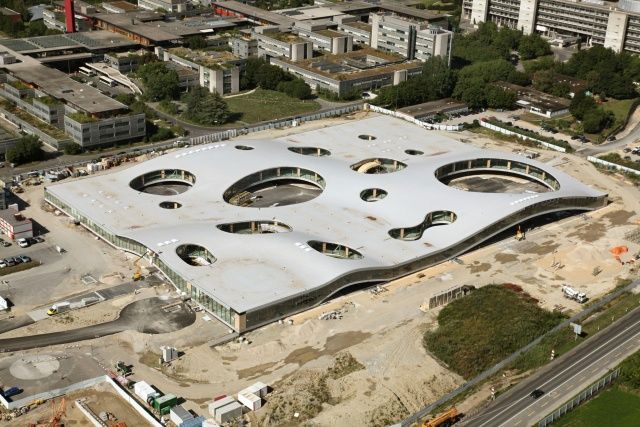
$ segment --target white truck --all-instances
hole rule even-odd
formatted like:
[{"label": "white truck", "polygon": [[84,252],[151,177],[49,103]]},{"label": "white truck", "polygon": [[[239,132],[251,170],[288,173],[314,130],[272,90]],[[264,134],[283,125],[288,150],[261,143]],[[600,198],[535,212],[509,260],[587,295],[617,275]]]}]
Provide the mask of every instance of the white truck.
[{"label": "white truck", "polygon": [[67,311],[71,308],[71,306],[70,302],[66,301],[64,302],[60,302],[55,304],[51,306],[47,312],[48,315],[51,316]]},{"label": "white truck", "polygon": [[576,291],[576,290],[566,285],[565,284],[562,288],[563,293],[566,298],[575,300],[576,301],[580,303],[583,303],[587,301],[587,297],[585,293]]}]

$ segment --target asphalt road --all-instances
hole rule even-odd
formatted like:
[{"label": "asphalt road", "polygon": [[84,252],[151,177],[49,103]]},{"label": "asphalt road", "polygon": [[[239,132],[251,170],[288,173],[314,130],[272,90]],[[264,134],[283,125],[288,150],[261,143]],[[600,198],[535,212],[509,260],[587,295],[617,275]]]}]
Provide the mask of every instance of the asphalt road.
[{"label": "asphalt road", "polygon": [[[560,357],[537,373],[500,397],[483,412],[469,419],[463,420],[462,425],[477,427],[512,426],[529,426],[535,423],[600,377],[630,354],[640,349],[640,308],[639,308],[565,355]],[[531,398],[530,393],[535,389],[543,390],[545,394],[537,399]]]},{"label": "asphalt road", "polygon": [[195,313],[183,302],[168,311],[162,308],[176,301],[151,298],[133,302],[122,309],[118,318],[112,321],[86,327],[51,333],[19,337],[0,340],[0,352],[10,352],[74,342],[106,336],[127,330],[132,330],[149,334],[158,334],[172,332],[182,329],[194,323],[196,318]]}]

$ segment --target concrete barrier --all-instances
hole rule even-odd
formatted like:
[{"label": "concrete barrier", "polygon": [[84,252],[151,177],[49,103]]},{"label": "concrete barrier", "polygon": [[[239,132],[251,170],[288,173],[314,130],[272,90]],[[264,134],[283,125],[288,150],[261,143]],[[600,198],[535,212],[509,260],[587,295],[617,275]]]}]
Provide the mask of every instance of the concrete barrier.
[{"label": "concrete barrier", "polygon": [[640,171],[635,169],[631,168],[615,163],[611,162],[592,156],[588,156],[587,159],[589,161],[596,164],[620,171],[633,174],[640,176]]}]

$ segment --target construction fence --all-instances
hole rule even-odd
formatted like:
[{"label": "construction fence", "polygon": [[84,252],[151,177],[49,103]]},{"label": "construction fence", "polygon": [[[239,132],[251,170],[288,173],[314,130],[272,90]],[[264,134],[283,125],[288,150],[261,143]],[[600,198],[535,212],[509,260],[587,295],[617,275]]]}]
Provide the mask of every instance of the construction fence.
[{"label": "construction fence", "polygon": [[640,175],[640,170],[635,169],[631,168],[615,163],[604,160],[594,156],[587,156],[587,160],[598,165],[605,167],[610,170],[612,169],[620,171],[637,175]]},{"label": "construction fence", "polygon": [[613,382],[620,375],[620,368],[617,369],[609,373],[585,389],[576,396],[564,404],[559,408],[539,421],[538,427],[544,427],[548,426],[582,403],[589,399]]},{"label": "construction fence", "polygon": [[234,128],[218,132],[189,139],[190,145],[197,145],[225,140],[241,135],[267,130],[293,126],[297,126],[305,122],[319,120],[339,116],[361,110],[363,109],[363,105],[359,103],[319,111],[307,114],[265,122],[243,127]]},{"label": "construction fence", "polygon": [[367,109],[374,112],[399,118],[417,125],[424,128],[429,129],[447,131],[459,131],[463,130],[464,126],[460,124],[460,125],[433,124],[424,122],[406,114],[396,111],[390,110],[380,107],[368,104],[365,104],[365,110]]},{"label": "construction fence", "polygon": [[544,141],[527,136],[501,127],[481,120],[480,119],[479,123],[481,127],[487,128],[496,132],[511,136],[515,136],[520,139],[527,140],[534,142],[549,149],[565,153],[566,149],[557,145],[551,144]]},{"label": "construction fence", "polygon": [[455,287],[432,296],[429,300],[429,309],[432,309],[441,306],[445,305],[454,300],[465,296],[476,288],[470,285],[464,285],[462,286]]}]

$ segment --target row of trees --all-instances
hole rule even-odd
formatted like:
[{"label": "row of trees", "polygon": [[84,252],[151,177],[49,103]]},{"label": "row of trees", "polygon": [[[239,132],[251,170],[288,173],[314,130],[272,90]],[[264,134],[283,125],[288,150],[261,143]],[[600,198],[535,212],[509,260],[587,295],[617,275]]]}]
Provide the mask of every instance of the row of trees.
[{"label": "row of trees", "polygon": [[527,76],[517,71],[513,65],[507,61],[502,59],[471,64],[458,71],[448,67],[445,59],[438,57],[428,59],[424,64],[422,75],[395,86],[387,87],[380,90],[379,95],[373,102],[377,104],[397,108],[440,99],[452,96],[465,102],[472,108],[512,108],[517,98],[513,92],[489,84],[501,80],[517,84],[529,84]]},{"label": "row of trees", "polygon": [[6,150],[5,159],[9,162],[18,165],[41,160],[44,158],[44,153],[42,149],[42,144],[38,137],[34,135],[26,135],[19,139],[16,145]]},{"label": "row of trees", "polygon": [[521,59],[527,60],[551,54],[550,45],[537,34],[523,35],[520,31],[504,27],[499,29],[493,22],[481,23],[477,31],[466,35],[457,35],[454,41],[453,52],[454,65],[458,68],[471,63],[499,59],[512,60],[513,52],[517,51]]}]

